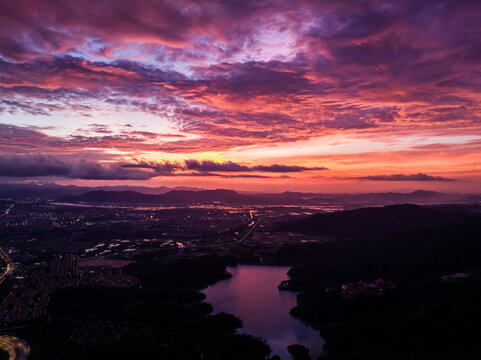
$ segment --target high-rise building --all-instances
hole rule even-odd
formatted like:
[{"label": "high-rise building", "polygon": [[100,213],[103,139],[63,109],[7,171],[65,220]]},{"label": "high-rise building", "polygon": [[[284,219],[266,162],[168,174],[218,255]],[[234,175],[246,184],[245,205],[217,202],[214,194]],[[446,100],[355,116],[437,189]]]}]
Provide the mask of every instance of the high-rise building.
[{"label": "high-rise building", "polygon": [[60,255],[54,255],[54,257],[50,264],[50,271],[53,276],[62,277],[64,277],[66,273],[66,267],[64,263],[62,261],[62,256]]},{"label": "high-rise building", "polygon": [[78,277],[79,275],[79,259],[78,255],[72,255],[72,265],[70,270],[72,275],[75,277]]},{"label": "high-rise building", "polygon": [[67,254],[65,258],[65,260],[66,270],[69,275],[76,277],[79,275],[79,259],[78,255],[71,254]]},{"label": "high-rise building", "polygon": [[66,254],[65,258],[66,268],[69,273],[72,269],[73,263],[73,255],[71,254]]},{"label": "high-rise building", "polygon": [[68,275],[76,277],[80,275],[79,266],[79,259],[78,255],[67,254],[63,257],[60,255],[55,255],[53,259],[50,264],[50,271],[53,276],[62,277]]}]

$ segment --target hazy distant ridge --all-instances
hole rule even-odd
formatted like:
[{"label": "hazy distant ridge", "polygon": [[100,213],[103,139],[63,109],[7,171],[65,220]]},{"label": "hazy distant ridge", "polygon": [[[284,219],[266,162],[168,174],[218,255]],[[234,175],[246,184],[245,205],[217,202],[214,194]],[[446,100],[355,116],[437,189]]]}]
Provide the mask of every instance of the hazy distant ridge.
[{"label": "hazy distant ridge", "polygon": [[240,193],[233,190],[218,189],[214,190],[207,190],[181,187],[175,188],[170,188],[163,186],[153,188],[140,186],[115,186],[95,187],[63,186],[55,184],[40,185],[36,184],[0,184],[0,199],[21,199],[36,198],[40,199],[73,202],[131,204],[177,204],[210,203],[218,202],[232,204],[279,205],[337,205],[359,207],[373,205],[386,205],[408,203],[418,204],[481,201],[481,195],[449,194],[420,190],[408,193],[396,193],[392,192],[359,194],[331,194],[292,192],[276,193]]}]

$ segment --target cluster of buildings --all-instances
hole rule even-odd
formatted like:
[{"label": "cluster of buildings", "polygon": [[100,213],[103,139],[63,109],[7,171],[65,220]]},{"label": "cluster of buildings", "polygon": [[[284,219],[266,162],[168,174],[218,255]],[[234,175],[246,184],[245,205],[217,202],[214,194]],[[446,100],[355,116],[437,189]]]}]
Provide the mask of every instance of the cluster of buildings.
[{"label": "cluster of buildings", "polygon": [[58,277],[64,277],[68,275],[74,277],[78,277],[80,273],[79,263],[79,259],[78,255],[68,254],[64,257],[60,255],[55,255],[53,259],[50,264],[50,275]]},{"label": "cluster of buildings", "polygon": [[86,286],[107,286],[126,287],[140,284],[138,279],[128,274],[122,272],[122,268],[116,268],[108,266],[95,266],[81,267],[78,255],[68,254],[64,256],[56,255],[50,264],[50,272],[44,267],[34,270],[30,276],[22,279],[11,291],[0,306],[0,322],[6,324],[20,322],[41,317],[46,315],[46,308],[50,297],[53,292],[59,289],[71,287]]},{"label": "cluster of buildings", "polygon": [[467,279],[471,276],[470,275],[469,273],[456,273],[447,275],[441,277],[442,281],[447,282],[459,281],[460,280]]},{"label": "cluster of buildings", "polygon": [[341,285],[341,289],[340,294],[341,298],[346,299],[352,299],[356,296],[379,295],[384,294],[386,289],[386,284],[382,279],[378,279],[373,282],[364,281],[352,282],[345,284]]}]

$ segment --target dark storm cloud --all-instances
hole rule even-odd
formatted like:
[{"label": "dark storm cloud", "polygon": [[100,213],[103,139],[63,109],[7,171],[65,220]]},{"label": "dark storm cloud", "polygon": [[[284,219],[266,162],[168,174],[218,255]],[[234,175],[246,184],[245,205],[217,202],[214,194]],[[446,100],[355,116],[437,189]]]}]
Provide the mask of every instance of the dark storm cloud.
[{"label": "dark storm cloud", "polygon": [[0,156],[0,177],[27,177],[50,176],[64,176],[68,174],[70,170],[66,164],[54,157],[38,155],[38,156],[27,157],[21,156]]},{"label": "dark storm cloud", "polygon": [[25,156],[6,156],[2,155],[0,158],[0,177],[13,177],[22,178],[45,177],[62,177],[76,179],[115,180],[146,180],[158,175],[153,172],[126,169],[116,164],[102,164],[90,161],[86,161],[82,160],[74,162],[68,162],[52,156],[37,155]]},{"label": "dark storm cloud", "polygon": [[418,173],[416,174],[404,174],[382,175],[376,175],[354,178],[357,179],[365,180],[380,181],[453,181],[455,180],[439,176],[434,176],[422,173]]},{"label": "dark storm cloud", "polygon": [[243,165],[233,162],[217,162],[206,160],[201,161],[195,160],[185,160],[186,169],[204,172],[210,172],[214,171],[219,172],[251,172],[255,171],[262,172],[269,172],[282,173],[297,172],[319,170],[328,170],[324,167],[307,167],[292,165],[281,165],[277,164],[269,165],[259,165],[251,166]]},{"label": "dark storm cloud", "polygon": [[[169,161],[157,162],[138,161],[132,162],[104,162],[82,159],[73,161],[63,156],[49,156],[41,155],[0,155],[0,177],[30,178],[43,177],[59,177],[75,179],[104,180],[145,180],[161,176],[196,176],[203,177],[207,176],[241,178],[264,178],[269,176],[254,174],[244,174],[248,172],[288,173],[315,170],[325,170],[325,168],[311,168],[292,165],[288,166],[282,165],[264,165],[250,166],[237,164],[232,162],[218,163],[207,160],[200,162],[193,160],[186,160],[182,163]],[[227,172],[232,174],[223,174]]]}]

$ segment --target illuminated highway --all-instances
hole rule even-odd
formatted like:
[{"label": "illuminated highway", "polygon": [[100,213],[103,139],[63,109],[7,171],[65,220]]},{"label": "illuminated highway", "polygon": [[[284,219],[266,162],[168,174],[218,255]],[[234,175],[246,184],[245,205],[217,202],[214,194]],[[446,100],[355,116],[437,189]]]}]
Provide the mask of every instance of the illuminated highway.
[{"label": "illuminated highway", "polygon": [[9,356],[9,360],[24,360],[28,357],[30,350],[30,346],[25,342],[20,339],[13,336],[5,335],[0,335],[0,348],[8,352]]},{"label": "illuminated highway", "polygon": [[[0,275],[0,284],[2,284],[6,277],[12,273],[14,272],[15,266],[14,262],[13,262],[5,251],[1,248],[0,249],[0,257],[5,263],[5,271],[1,274]],[[0,217],[2,217],[8,215],[13,207],[15,207],[13,203],[4,213],[0,215]]]},{"label": "illuminated highway", "polygon": [[246,234],[237,242],[240,243],[241,243],[248,238],[251,233],[252,233],[255,228],[259,223],[261,221],[262,217],[259,217],[257,221],[254,222],[253,220],[250,225],[249,224],[250,228]]},{"label": "illuminated highway", "polygon": [[[13,336],[7,335],[0,335],[0,348],[6,351],[9,355],[9,360],[24,360],[28,357],[30,350],[30,346],[26,342],[19,339]],[[0,276],[0,285],[5,279],[5,278],[13,272],[15,268],[14,264],[6,252],[0,247],[0,256],[5,263],[5,270]],[[0,218],[9,214],[14,205],[13,203],[4,213],[0,215]]]},{"label": "illuminated highway", "polygon": [[11,210],[14,206],[16,204],[12,204],[3,214],[0,214],[0,218],[9,214]]},{"label": "illuminated highway", "polygon": [[0,275],[0,284],[2,284],[6,277],[12,273],[14,272],[15,266],[14,262],[13,262],[5,251],[1,248],[0,249],[0,257],[5,263],[5,271],[1,274]]}]

